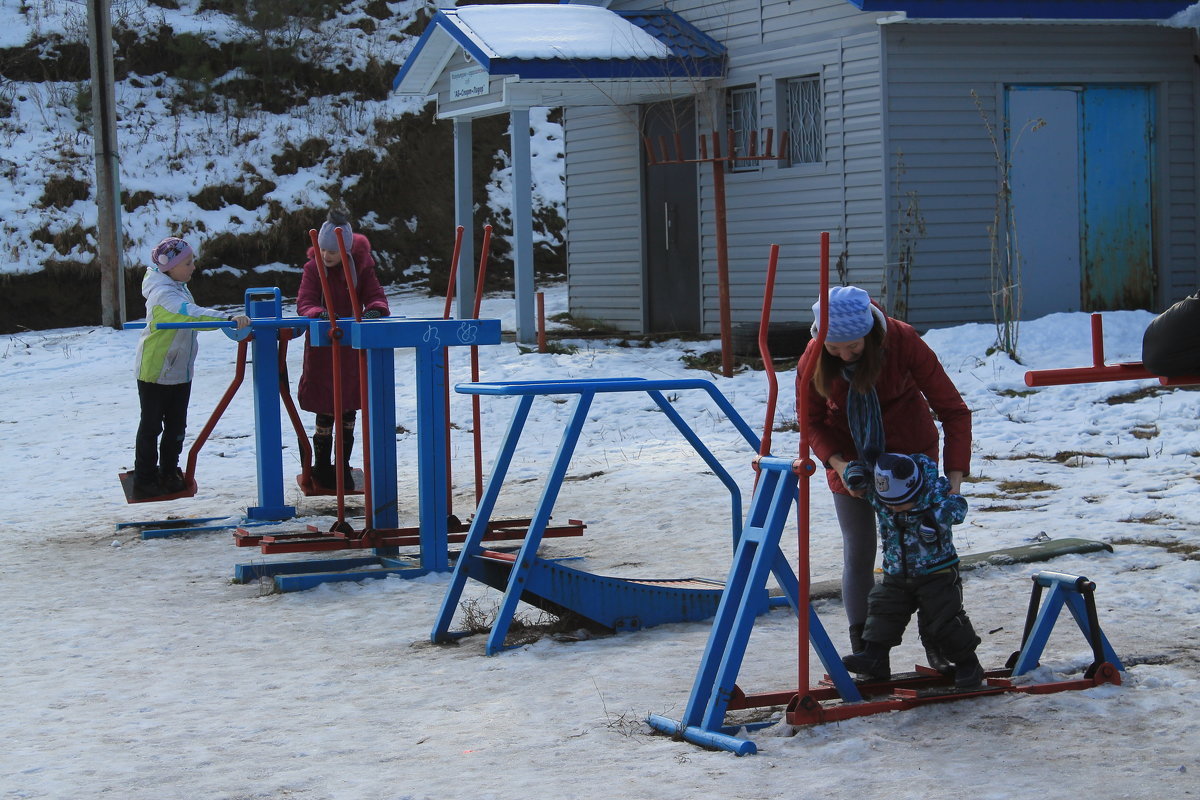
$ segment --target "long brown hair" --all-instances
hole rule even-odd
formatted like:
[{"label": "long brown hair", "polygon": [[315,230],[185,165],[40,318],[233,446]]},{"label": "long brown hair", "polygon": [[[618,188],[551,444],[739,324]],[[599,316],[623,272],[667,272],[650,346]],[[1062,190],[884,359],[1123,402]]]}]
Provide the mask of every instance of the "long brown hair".
[{"label": "long brown hair", "polygon": [[[884,340],[886,330],[877,317],[874,325],[865,337],[863,353],[855,365],[851,389],[861,394],[867,393],[874,385],[882,370],[885,354]],[[839,358],[832,355],[822,346],[812,380],[814,387],[822,397],[829,398],[834,381],[841,376],[845,363]]]}]

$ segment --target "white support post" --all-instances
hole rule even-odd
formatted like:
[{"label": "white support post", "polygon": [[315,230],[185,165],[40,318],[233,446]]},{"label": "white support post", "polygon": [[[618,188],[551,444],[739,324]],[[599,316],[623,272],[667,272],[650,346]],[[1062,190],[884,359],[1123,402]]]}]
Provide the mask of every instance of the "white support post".
[{"label": "white support post", "polygon": [[514,281],[516,300],[516,331],[517,341],[528,344],[536,343],[535,298],[532,237],[533,226],[532,209],[532,182],[529,108],[513,108],[510,114],[512,166],[513,170],[512,191],[513,202],[512,221],[515,244],[514,251]]},{"label": "white support post", "polygon": [[472,119],[463,117],[454,119],[454,190],[455,224],[464,228],[460,251],[456,289],[457,315],[461,320],[470,317],[473,310],[475,290],[475,276],[478,265],[474,252],[474,212],[472,177],[473,170],[472,153]]}]

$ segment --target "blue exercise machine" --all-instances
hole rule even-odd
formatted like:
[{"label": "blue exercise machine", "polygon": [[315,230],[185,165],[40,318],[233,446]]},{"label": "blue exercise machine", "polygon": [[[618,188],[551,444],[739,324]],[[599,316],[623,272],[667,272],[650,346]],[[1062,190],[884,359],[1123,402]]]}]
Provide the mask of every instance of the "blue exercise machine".
[{"label": "blue exercise machine", "polygon": [[[1099,626],[1094,599],[1095,584],[1082,577],[1044,570],[1033,576],[1034,587],[1021,649],[1010,657],[1006,670],[988,670],[986,684],[979,689],[956,691],[946,687],[952,680],[927,667],[883,681],[855,683],[809,603],[807,618],[808,640],[826,671],[825,679],[810,689],[804,679],[799,690],[746,694],[736,682],[755,620],[755,597],[765,584],[767,565],[761,554],[778,550],[783,521],[790,512],[796,481],[791,460],[764,458],[759,463],[763,474],[748,517],[768,524],[749,524],[742,536],[684,714],[678,720],[655,714],[646,719],[653,729],[704,746],[743,755],[757,753],[756,743],[738,733],[771,725],[776,721],[739,726],[725,724],[728,711],[777,706],[785,707],[784,718],[792,725],[816,724],[911,708],[925,703],[1010,692],[1041,694],[1088,688],[1106,683],[1121,684],[1122,664]],[[1042,682],[1016,682],[1034,669],[1064,605],[1068,608],[1092,649],[1093,661],[1080,679]],[[1042,588],[1050,589],[1043,602]]]},{"label": "blue exercise machine", "polygon": [[[458,385],[455,390],[463,394],[517,397],[517,403],[487,486],[458,559],[430,638],[435,642],[448,642],[464,634],[449,631],[468,578],[503,591],[504,595],[485,648],[489,656],[502,651],[519,600],[556,613],[570,611],[612,630],[632,630],[668,622],[707,619],[715,613],[723,590],[721,583],[698,578],[640,580],[601,576],[569,566],[564,559],[543,559],[537,554],[575,449],[596,395],[644,391],[688,442],[730,492],[732,537],[736,545],[743,537],[741,492],[736,481],[665,397],[663,392],[705,391],[721,412],[726,415],[754,452],[760,444],[758,437],[713,383],[698,379],[646,380],[641,377],[496,383],[478,382]],[[563,432],[538,504],[521,545],[516,554],[487,549],[484,544],[491,518],[513,456],[537,397],[575,395],[575,407]],[[776,548],[768,565],[790,599],[794,599],[795,576]],[[765,584],[750,601],[758,614],[766,610],[769,604]]]},{"label": "blue exercise machine", "polygon": [[[249,542],[265,547],[279,542],[278,552],[371,548],[375,553],[365,557],[241,564],[235,567],[235,580],[242,583],[271,576],[281,591],[299,591],[329,581],[354,581],[393,574],[408,577],[449,570],[450,513],[447,478],[448,450],[445,434],[448,424],[445,396],[444,361],[447,347],[498,344],[502,338],[498,319],[449,320],[438,318],[383,318],[363,321],[339,320],[349,347],[366,352],[370,429],[368,433],[369,450],[367,527],[362,532],[263,536]],[[416,356],[419,529],[414,537],[409,529],[400,529],[397,480],[394,350],[412,347]],[[317,346],[330,344],[328,321],[313,320],[309,332]],[[400,545],[417,544],[421,548],[417,559],[399,553]]]},{"label": "blue exercise machine", "polygon": [[[729,710],[784,706],[783,719],[791,725],[815,724],[904,709],[931,702],[1010,692],[1038,694],[1086,688],[1106,683],[1120,684],[1123,667],[1099,627],[1093,595],[1095,585],[1085,578],[1047,571],[1034,575],[1034,588],[1020,652],[1014,653],[1006,669],[986,672],[986,683],[978,689],[953,690],[953,678],[919,665],[915,673],[859,683],[849,675],[810,603],[809,550],[809,515],[810,481],[816,470],[808,439],[806,393],[801,393],[798,415],[801,425],[799,456],[795,461],[763,456],[759,459],[760,479],[749,514],[750,521],[737,549],[684,714],[679,720],[651,714],[646,722],[658,731],[704,746],[744,755],[758,752],[755,742],[737,735],[742,731],[775,723],[741,726],[725,724]],[[807,613],[797,613],[797,688],[748,695],[736,683],[755,620],[756,596],[764,589],[771,560],[779,557],[780,535],[794,499],[798,501],[798,578],[794,598],[789,598],[793,608],[807,607]],[[1037,660],[1064,605],[1068,607],[1093,649],[1093,661],[1082,679],[1045,682],[1016,682],[1037,665]],[[820,310],[814,347],[823,348],[828,325],[829,233],[820,234]],[[809,686],[810,649],[815,650],[827,674],[818,686]],[[810,359],[799,378],[801,386],[811,380],[817,361]],[[1039,610],[1042,588],[1051,589]]]},{"label": "blue exercise machine", "polygon": [[[248,289],[245,294],[245,313],[252,319],[249,327],[238,331],[234,322],[197,322],[159,323],[159,327],[178,329],[221,329],[238,342],[238,367],[233,381],[189,451],[185,479],[189,487],[182,492],[149,499],[157,502],[196,494],[195,470],[198,453],[243,380],[248,346],[251,351],[253,398],[255,416],[256,458],[258,505],[247,508],[244,517],[213,517],[119,523],[118,528],[141,527],[143,538],[156,538],[187,533],[227,529],[236,525],[261,525],[288,519],[295,515],[295,508],[285,502],[284,495],[278,359],[280,337],[303,329],[310,321],[299,318],[283,318],[281,291],[273,287]],[[129,502],[136,502],[131,493],[132,473],[120,475]],[[126,323],[126,329],[144,328],[145,322]]]}]

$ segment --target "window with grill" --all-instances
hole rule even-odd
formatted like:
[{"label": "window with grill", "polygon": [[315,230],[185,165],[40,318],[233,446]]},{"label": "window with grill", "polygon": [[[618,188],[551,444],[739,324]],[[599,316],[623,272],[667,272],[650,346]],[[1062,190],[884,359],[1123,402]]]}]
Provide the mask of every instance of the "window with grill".
[{"label": "window with grill", "polygon": [[807,76],[789,79],[784,82],[784,111],[789,140],[787,153],[789,164],[823,163],[824,159],[823,124],[823,102],[819,76]]},{"label": "window with grill", "polygon": [[[727,118],[728,128],[732,129],[734,134],[734,153],[749,153],[751,136],[758,130],[758,119],[757,90],[753,85],[730,88],[727,95]],[[729,162],[729,171],[734,172],[752,171],[758,169],[759,164],[758,160],[736,160]],[[727,144],[723,137],[722,146]]]}]

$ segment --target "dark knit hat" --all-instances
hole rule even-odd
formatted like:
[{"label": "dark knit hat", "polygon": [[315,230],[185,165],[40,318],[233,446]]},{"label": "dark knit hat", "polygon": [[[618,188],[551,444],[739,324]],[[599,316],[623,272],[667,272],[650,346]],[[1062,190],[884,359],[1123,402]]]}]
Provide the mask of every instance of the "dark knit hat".
[{"label": "dark knit hat", "polygon": [[883,453],[878,458],[875,465],[875,489],[880,500],[887,505],[901,505],[915,500],[922,488],[923,477],[919,466],[910,456],[892,453]]},{"label": "dark knit hat", "polygon": [[151,262],[154,268],[160,272],[164,273],[187,260],[187,258],[193,255],[193,251],[186,241],[177,237],[168,237],[160,241],[151,251]]}]

